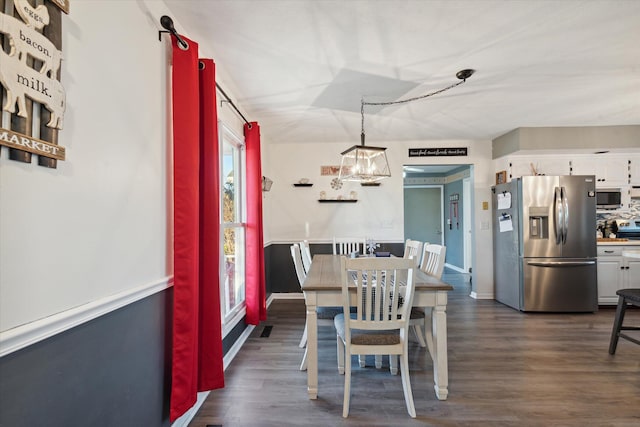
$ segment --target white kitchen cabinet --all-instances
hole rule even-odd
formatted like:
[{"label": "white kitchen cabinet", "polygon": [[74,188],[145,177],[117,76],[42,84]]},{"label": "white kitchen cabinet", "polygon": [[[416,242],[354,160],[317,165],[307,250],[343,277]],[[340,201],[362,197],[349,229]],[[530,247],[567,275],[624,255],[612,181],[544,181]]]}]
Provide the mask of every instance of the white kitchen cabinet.
[{"label": "white kitchen cabinet", "polygon": [[629,184],[629,166],[630,162],[628,156],[578,156],[571,160],[571,175],[596,175],[596,186],[601,188],[618,187]]},{"label": "white kitchen cabinet", "polygon": [[549,176],[560,175],[569,175],[570,171],[570,164],[568,159],[563,156],[556,156],[541,155],[537,156],[515,157],[509,159],[509,165],[508,172],[511,180],[523,176],[530,176],[534,175],[534,168],[536,174]]},{"label": "white kitchen cabinet", "polygon": [[640,186],[640,155],[634,155],[629,157],[630,164],[629,165],[629,172],[631,184],[635,186]]},{"label": "white kitchen cabinet", "polygon": [[553,156],[549,157],[543,157],[533,164],[537,165],[536,166],[537,173],[549,176],[561,176],[570,174],[570,163],[568,159],[557,156]]},{"label": "white kitchen cabinet", "polygon": [[524,176],[529,176],[534,175],[531,166],[532,160],[527,157],[520,157],[516,158],[510,158],[509,161],[508,176],[509,180],[518,178]]},{"label": "white kitchen cabinet", "polygon": [[598,245],[597,251],[598,255],[597,266],[598,292],[598,303],[601,305],[615,305],[618,301],[617,290],[627,288],[636,288],[640,287],[640,259],[629,258],[621,256],[624,249],[640,251],[640,246],[628,246]]}]

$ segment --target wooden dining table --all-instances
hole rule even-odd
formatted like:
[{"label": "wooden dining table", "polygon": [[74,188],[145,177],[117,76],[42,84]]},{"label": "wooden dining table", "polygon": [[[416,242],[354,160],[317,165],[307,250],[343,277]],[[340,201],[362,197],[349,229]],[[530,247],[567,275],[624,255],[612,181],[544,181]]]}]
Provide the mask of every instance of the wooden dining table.
[{"label": "wooden dining table", "polygon": [[[341,266],[340,259],[341,255],[332,255],[318,254],[313,257],[312,265],[306,279],[302,285],[306,306],[307,336],[307,368],[308,394],[310,399],[317,399],[318,393],[318,353],[317,330],[317,308],[342,306]],[[413,307],[431,308],[434,355],[432,353],[435,394],[439,400],[446,400],[448,393],[448,369],[446,310],[448,293],[453,287],[439,279],[428,275],[417,269]],[[355,304],[355,294],[351,305]]]}]

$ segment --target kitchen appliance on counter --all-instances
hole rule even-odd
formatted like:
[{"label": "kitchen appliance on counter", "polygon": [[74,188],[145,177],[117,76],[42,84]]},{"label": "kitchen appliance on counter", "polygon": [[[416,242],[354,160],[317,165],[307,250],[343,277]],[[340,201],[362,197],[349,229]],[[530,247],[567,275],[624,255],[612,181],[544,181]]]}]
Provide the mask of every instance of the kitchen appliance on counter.
[{"label": "kitchen appliance on counter", "polygon": [[545,312],[596,312],[598,305],[597,297],[596,234],[596,202],[595,179],[593,175],[575,176],[526,176],[492,187],[495,296],[498,301],[519,310]]},{"label": "kitchen appliance on counter", "polygon": [[616,237],[621,238],[626,238],[630,240],[640,240],[640,218],[626,220],[624,219],[618,219],[614,221],[617,226],[617,230]]}]

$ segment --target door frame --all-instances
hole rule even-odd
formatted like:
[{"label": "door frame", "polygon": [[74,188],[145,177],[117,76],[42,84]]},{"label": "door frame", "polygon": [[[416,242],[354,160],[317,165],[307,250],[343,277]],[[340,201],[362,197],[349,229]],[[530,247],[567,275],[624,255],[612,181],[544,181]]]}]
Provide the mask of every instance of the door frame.
[{"label": "door frame", "polygon": [[472,216],[471,207],[472,207],[471,200],[471,178],[463,178],[463,212],[464,236],[463,240],[464,268],[465,272],[469,273],[472,266],[472,239],[471,214]]}]

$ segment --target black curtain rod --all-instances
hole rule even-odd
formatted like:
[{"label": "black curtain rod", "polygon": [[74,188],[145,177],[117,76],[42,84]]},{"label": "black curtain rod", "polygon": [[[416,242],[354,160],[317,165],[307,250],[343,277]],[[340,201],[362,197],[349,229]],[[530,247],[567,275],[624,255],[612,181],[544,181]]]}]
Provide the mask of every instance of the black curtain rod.
[{"label": "black curtain rod", "polygon": [[243,119],[245,123],[251,127],[251,124],[240,111],[230,98],[217,82],[216,83],[216,87],[221,93],[224,97],[228,103],[230,103],[239,116]]},{"label": "black curtain rod", "polygon": [[[168,31],[159,31],[159,38],[161,41],[161,33],[167,32],[176,37],[177,41],[182,49],[187,50],[189,47],[188,43],[183,39],[180,36],[177,32],[174,26],[173,21],[169,16],[165,15],[161,17],[160,22],[161,26]],[[250,128],[251,124],[240,111],[223,89],[216,82],[216,87],[239,115]],[[202,67],[202,63],[200,66]]]}]

